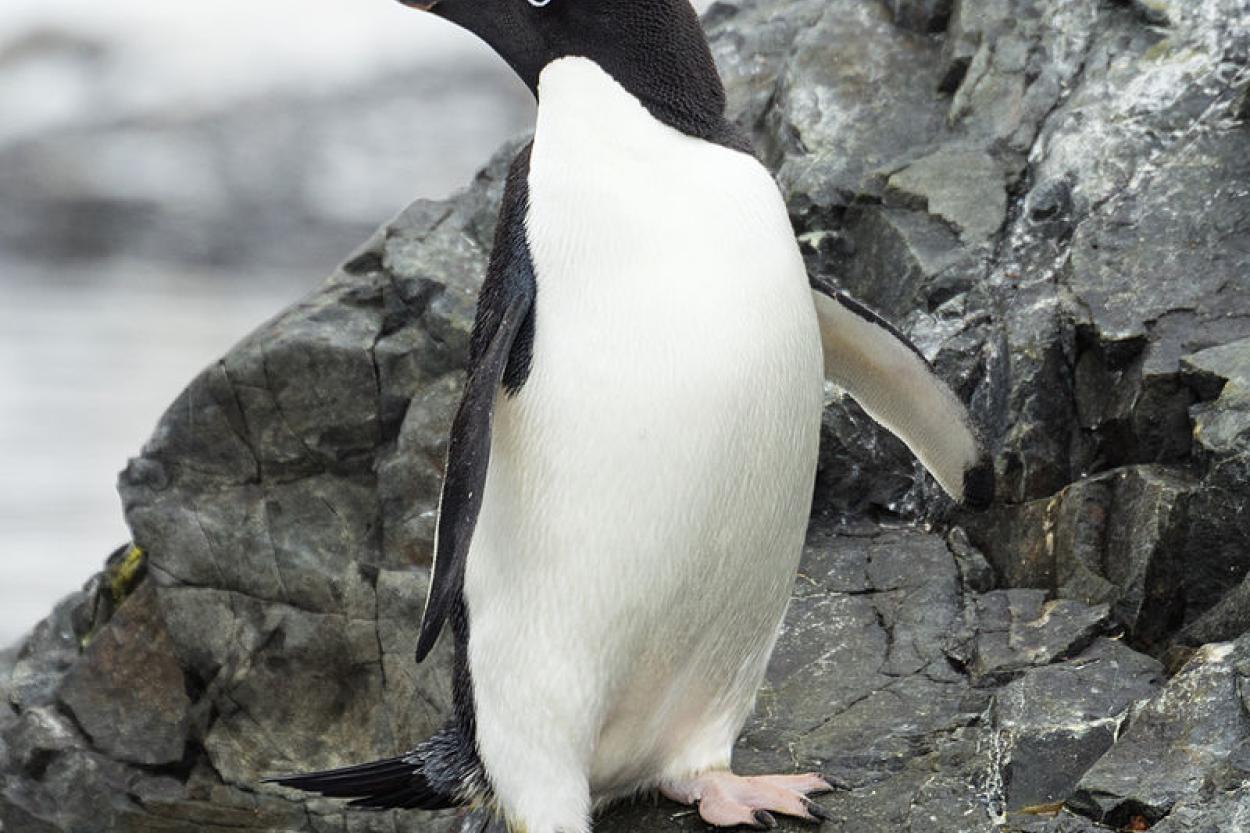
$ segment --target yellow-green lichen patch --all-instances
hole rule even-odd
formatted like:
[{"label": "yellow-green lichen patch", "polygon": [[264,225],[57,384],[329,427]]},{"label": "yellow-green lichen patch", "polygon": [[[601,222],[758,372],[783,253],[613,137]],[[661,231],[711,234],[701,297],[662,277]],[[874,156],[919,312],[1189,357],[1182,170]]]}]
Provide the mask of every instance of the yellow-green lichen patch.
[{"label": "yellow-green lichen patch", "polygon": [[109,565],[105,572],[112,599],[115,605],[120,604],[133,589],[142,575],[145,555],[143,550],[136,545],[131,544],[122,557],[116,564]]}]

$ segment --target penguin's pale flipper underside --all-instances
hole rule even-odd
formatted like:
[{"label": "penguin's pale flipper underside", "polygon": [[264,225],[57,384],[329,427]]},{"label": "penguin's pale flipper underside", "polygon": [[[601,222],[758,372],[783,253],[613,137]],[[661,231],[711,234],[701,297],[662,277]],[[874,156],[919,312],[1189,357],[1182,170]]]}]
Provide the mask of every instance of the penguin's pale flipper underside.
[{"label": "penguin's pale flipper underside", "polygon": [[481,506],[489,460],[495,396],[513,394],[523,385],[529,369],[534,324],[532,310],[536,284],[524,226],[528,203],[527,177],[531,146],[526,146],[513,161],[507,180],[492,253],[480,295],[471,343],[466,386],[452,426],[438,513],[430,585],[416,648],[416,660],[422,661],[433,646],[452,607],[461,595],[469,547]]},{"label": "penguin's pale flipper underside", "polygon": [[848,392],[871,417],[902,440],[949,495],[974,507],[981,508],[992,502],[994,491],[994,469],[963,404],[939,377],[919,351],[889,323],[868,308],[845,295],[814,284],[812,291],[820,325],[826,378]]}]

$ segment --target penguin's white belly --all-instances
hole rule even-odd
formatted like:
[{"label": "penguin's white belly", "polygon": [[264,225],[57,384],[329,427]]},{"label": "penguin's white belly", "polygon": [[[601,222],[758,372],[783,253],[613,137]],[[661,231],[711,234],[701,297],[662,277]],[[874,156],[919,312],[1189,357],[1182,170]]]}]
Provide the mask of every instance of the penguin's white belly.
[{"label": "penguin's white belly", "polygon": [[[791,588],[806,525],[816,462],[822,390],[821,347],[806,277],[779,194],[765,169],[745,154],[685,136],[661,124],[588,60],[564,58],[544,70],[529,183],[528,238],[536,275],[535,333],[530,374],[518,396],[498,396],[488,477],[467,567],[465,586],[479,751],[502,805],[532,821],[547,812],[532,796],[535,782],[559,793],[571,778],[602,798],[727,762],[731,745],[753,702]],[[569,796],[551,794],[551,806],[566,806]]]}]

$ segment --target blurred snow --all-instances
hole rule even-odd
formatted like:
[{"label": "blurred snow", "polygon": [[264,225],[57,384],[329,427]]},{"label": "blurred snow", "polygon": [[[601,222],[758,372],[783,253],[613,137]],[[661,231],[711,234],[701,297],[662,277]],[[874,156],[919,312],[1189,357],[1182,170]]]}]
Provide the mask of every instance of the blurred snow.
[{"label": "blurred snow", "polygon": [[459,62],[494,63],[493,57],[471,35],[443,21],[388,0],[214,0],[208,3],[184,3],[155,0],[5,0],[0,15],[0,55],[0,140],[49,129],[90,110],[93,118],[102,119],[173,107],[184,113],[219,109],[240,98],[346,87],[392,70],[419,64],[429,66]]}]

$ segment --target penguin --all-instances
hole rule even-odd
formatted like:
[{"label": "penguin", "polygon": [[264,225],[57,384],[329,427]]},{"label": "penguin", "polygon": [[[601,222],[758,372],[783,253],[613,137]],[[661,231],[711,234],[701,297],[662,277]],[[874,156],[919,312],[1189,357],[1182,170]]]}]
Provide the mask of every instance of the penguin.
[{"label": "penguin", "polygon": [[488,807],[513,830],[529,833],[588,833],[595,808],[647,791],[693,806],[711,826],[772,827],[777,813],[817,822],[828,815],[809,797],[832,788],[818,773],[739,775],[731,770],[731,749],[754,704],[791,592],[811,507],[826,378],[851,393],[870,415],[905,441],[950,496],[980,506],[993,499],[993,470],[965,408],[905,337],[866,307],[809,279],[779,189],[725,113],[725,94],[697,16],[687,0],[406,0],[477,35],[505,60],[538,99],[535,132],[510,167],[471,339],[466,386],[452,426],[439,505],[431,578],[415,654],[420,663],[446,625],[454,638],[453,715],[441,730],[403,755],[353,767],[270,779],[366,808]]}]

